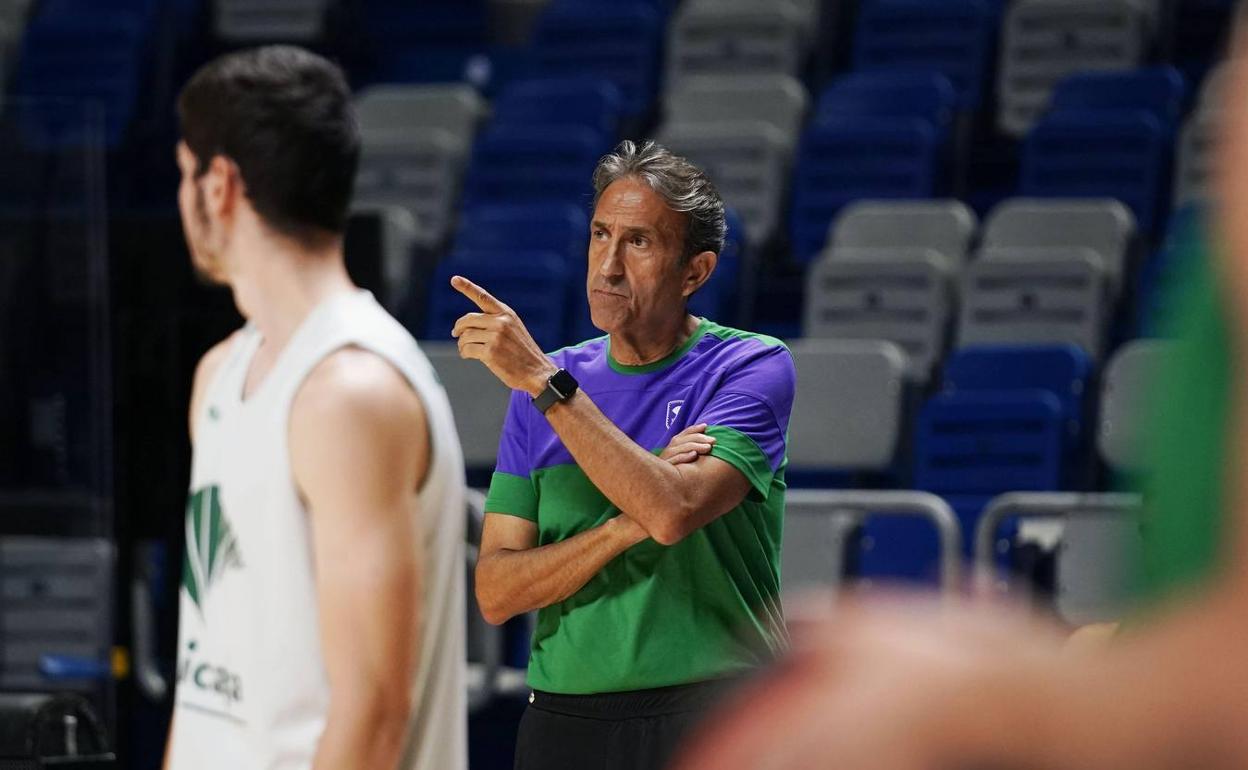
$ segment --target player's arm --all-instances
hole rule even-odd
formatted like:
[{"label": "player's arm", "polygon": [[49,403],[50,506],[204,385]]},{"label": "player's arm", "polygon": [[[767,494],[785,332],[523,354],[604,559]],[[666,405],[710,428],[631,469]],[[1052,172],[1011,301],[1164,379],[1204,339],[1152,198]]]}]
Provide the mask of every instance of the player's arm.
[{"label": "player's arm", "polygon": [[[658,542],[670,546],[741,503],[750,488],[750,482],[738,468],[718,458],[705,456],[692,463],[674,465],[659,458],[636,443],[612,423],[584,392],[579,392],[567,401],[554,406],[546,413],[549,422],[584,473],[611,502],[634,519]],[[452,284],[483,310],[460,318],[453,331],[463,357],[479,359],[508,386],[538,396],[556,367],[536,345],[515,312],[482,288],[457,275]]]},{"label": "player's arm", "polygon": [[401,754],[412,703],[411,685],[418,660],[421,613],[421,540],[411,506],[429,463],[429,440],[424,407],[405,379],[384,360],[363,350],[347,349],[330,356],[306,380],[292,406],[289,441],[293,474],[309,510],[322,644],[330,691],[328,718],[313,761],[315,770],[358,770],[393,767]]},{"label": "player's arm", "polygon": [[[477,601],[487,622],[500,624],[515,616],[563,601],[577,592],[609,562],[632,546],[648,538],[648,533],[630,516],[618,516],[597,527],[557,543],[537,547],[537,528],[533,522],[511,515],[487,512],[475,579]],[[708,453],[716,440],[704,434],[705,424],[678,433],[660,455],[661,461],[672,464],[689,464]]]}]

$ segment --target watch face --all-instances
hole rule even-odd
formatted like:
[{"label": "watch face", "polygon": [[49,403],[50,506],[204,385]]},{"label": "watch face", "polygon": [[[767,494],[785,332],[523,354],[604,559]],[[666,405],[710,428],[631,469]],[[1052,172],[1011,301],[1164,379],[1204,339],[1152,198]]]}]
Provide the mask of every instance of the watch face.
[{"label": "watch face", "polygon": [[566,399],[575,393],[578,387],[578,382],[568,371],[561,369],[550,378],[549,384],[558,394],[561,399]]}]

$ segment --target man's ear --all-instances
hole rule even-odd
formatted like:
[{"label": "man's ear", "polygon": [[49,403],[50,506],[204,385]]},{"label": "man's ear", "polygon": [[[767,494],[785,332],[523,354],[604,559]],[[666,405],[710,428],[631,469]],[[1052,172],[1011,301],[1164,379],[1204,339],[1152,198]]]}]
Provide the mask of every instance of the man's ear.
[{"label": "man's ear", "polygon": [[699,253],[691,257],[685,267],[682,288],[682,296],[689,297],[705,284],[715,269],[718,261],[718,256],[715,252],[707,250]]},{"label": "man's ear", "polygon": [[204,199],[206,208],[216,219],[229,219],[234,215],[241,196],[244,194],[244,186],[240,171],[236,163],[222,155],[216,155],[212,159],[203,178]]}]

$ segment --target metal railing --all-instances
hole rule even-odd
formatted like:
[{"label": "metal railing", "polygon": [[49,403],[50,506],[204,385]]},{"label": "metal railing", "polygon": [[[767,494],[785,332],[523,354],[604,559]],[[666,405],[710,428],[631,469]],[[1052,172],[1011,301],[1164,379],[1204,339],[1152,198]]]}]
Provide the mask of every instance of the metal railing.
[{"label": "metal railing", "polygon": [[961,528],[955,512],[942,498],[928,492],[910,491],[841,490],[794,489],[786,492],[786,507],[790,510],[799,507],[826,510],[829,514],[850,515],[861,521],[874,516],[901,516],[922,518],[930,521],[937,530],[940,546],[940,583],[943,593],[953,593],[959,589],[961,577]]}]

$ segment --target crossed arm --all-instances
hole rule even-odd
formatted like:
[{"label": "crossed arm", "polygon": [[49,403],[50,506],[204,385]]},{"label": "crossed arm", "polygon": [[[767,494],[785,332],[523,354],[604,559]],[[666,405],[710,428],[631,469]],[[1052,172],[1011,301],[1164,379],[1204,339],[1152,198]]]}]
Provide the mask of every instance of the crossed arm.
[{"label": "crossed arm", "polygon": [[[510,515],[487,513],[476,575],[476,588],[478,603],[487,622],[499,625],[514,616],[560,602],[572,596],[608,563],[626,550],[649,537],[648,532],[629,515],[619,515],[594,528],[557,543],[537,547],[537,527],[533,522]],[[705,425],[696,425],[676,435],[657,459],[676,467],[716,460],[706,457],[716,440],[704,434]]]}]

